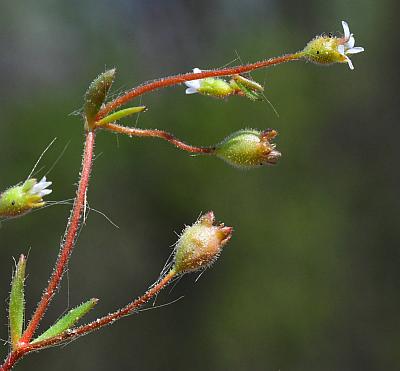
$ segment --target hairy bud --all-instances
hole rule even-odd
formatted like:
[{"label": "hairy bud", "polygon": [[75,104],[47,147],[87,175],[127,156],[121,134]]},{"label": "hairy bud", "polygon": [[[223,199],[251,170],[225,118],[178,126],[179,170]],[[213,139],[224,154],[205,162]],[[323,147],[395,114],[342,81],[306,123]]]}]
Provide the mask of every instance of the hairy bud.
[{"label": "hairy bud", "polygon": [[267,164],[276,164],[282,154],[274,148],[277,146],[269,141],[275,137],[276,137],[277,133],[275,130],[269,129],[263,132],[255,130],[249,129],[247,130],[241,130],[232,134],[215,147],[215,155],[219,157],[234,166],[246,169],[261,166]]},{"label": "hairy bud", "polygon": [[186,227],[179,239],[175,248],[173,269],[179,274],[192,272],[209,267],[213,263],[214,263],[220,254],[223,246],[228,242],[231,237],[232,231],[232,227],[227,227],[222,224],[218,225],[214,225],[215,219],[213,212],[211,211],[199,218],[199,220],[191,226]]},{"label": "hairy bud", "polygon": [[[226,81],[220,78],[204,78],[202,79],[193,80],[185,82],[185,84],[187,87],[186,94],[192,94],[199,93],[204,95],[211,96],[219,98],[223,98],[231,95],[235,93],[235,89]],[[193,71],[195,73],[200,73],[203,71],[198,68],[194,68]]]}]

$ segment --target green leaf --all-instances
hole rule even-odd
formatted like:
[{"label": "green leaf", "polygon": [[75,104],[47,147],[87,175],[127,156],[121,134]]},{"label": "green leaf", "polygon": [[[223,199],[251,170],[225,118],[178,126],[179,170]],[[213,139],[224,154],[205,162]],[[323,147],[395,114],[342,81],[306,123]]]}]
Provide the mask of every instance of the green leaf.
[{"label": "green leaf", "polygon": [[85,94],[84,103],[84,111],[86,118],[86,123],[90,128],[93,125],[95,117],[100,109],[106,98],[109,90],[111,87],[115,77],[116,69],[111,69],[99,75],[90,85],[88,89]]},{"label": "green leaf", "polygon": [[136,113],[140,113],[146,109],[146,106],[140,106],[136,107],[132,107],[124,109],[121,110],[111,114],[98,121],[97,121],[96,125],[98,126],[105,125],[105,124],[117,121],[122,118],[132,115]]},{"label": "green leaf", "polygon": [[98,300],[94,298],[86,302],[71,310],[46,331],[33,341],[33,343],[49,339],[60,334],[65,331],[69,329],[80,319],[85,315],[97,304]]},{"label": "green leaf", "polygon": [[9,305],[9,326],[10,338],[13,349],[17,348],[18,341],[20,340],[22,333],[24,317],[24,308],[25,304],[24,295],[24,283],[25,277],[26,259],[24,255],[21,255],[17,264],[12,281],[11,286],[11,291]]},{"label": "green leaf", "polygon": [[262,100],[262,92],[259,92],[249,89],[243,84],[239,81],[235,81],[235,82],[247,98],[253,101],[258,101]]}]

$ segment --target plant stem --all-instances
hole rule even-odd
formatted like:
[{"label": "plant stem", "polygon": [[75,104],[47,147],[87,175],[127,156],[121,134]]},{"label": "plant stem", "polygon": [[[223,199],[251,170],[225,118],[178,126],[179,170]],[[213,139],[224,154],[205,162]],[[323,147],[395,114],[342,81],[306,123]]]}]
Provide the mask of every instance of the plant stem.
[{"label": "plant stem", "polygon": [[95,131],[87,131],[86,136],[82,166],[78,188],[71,214],[67,224],[67,228],[57,261],[47,287],[44,291],[40,301],[26,329],[21,338],[20,343],[29,343],[33,336],[45,312],[55,293],[58,288],[63,275],[74,247],[83,211],[86,206],[86,194],[88,186],[92,165],[93,154],[95,141]]},{"label": "plant stem", "polygon": [[66,331],[59,335],[40,342],[36,342],[32,344],[26,344],[11,353],[6,360],[4,364],[0,367],[0,371],[7,371],[11,369],[19,359],[28,353],[42,349],[51,346],[57,345],[66,341],[71,340],[84,335],[101,328],[131,314],[150,300],[169,284],[176,275],[176,271],[172,269],[156,284],[152,287],[144,294],[121,309],[87,324],[68,331]]},{"label": "plant stem", "polygon": [[24,348],[18,348],[10,353],[1,367],[0,365],[0,371],[6,371],[11,370],[18,361],[23,357],[25,353],[23,349]]},{"label": "plant stem", "polygon": [[282,56],[256,62],[250,64],[220,69],[203,71],[200,73],[193,73],[181,74],[160,79],[141,85],[126,92],[121,96],[105,105],[98,113],[95,120],[97,121],[106,116],[110,112],[125,104],[132,99],[145,93],[158,89],[182,83],[188,81],[211,77],[226,76],[240,74],[252,71],[258,69],[272,66],[290,61],[301,59],[301,53],[295,53],[293,54],[289,54]]},{"label": "plant stem", "polygon": [[198,147],[186,144],[173,136],[173,135],[165,131],[154,129],[141,129],[126,127],[112,123],[108,123],[110,124],[105,124],[99,127],[101,128],[118,133],[125,134],[129,136],[146,137],[155,137],[163,139],[169,142],[178,148],[185,151],[193,153],[212,154],[216,148],[212,147]]}]

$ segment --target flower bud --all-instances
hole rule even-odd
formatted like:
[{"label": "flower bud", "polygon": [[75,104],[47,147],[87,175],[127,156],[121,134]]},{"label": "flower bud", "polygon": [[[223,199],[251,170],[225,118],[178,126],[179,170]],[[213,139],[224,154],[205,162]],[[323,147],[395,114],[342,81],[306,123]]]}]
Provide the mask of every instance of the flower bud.
[{"label": "flower bud", "polygon": [[[226,81],[220,78],[205,78],[184,82],[187,87],[186,94],[191,94],[198,93],[209,96],[213,96],[218,98],[222,98],[226,97],[235,93],[235,89]],[[200,73],[203,71],[198,68],[194,68],[193,71],[195,73]]]},{"label": "flower bud", "polygon": [[37,180],[32,178],[27,180],[21,185],[17,185],[10,188],[0,194],[0,217],[15,217],[23,215],[36,208],[39,208],[45,205],[42,197],[51,193],[52,189],[46,189],[53,183],[46,181],[46,177],[43,177],[38,183]]},{"label": "flower bud", "polygon": [[213,263],[214,263],[220,254],[223,246],[228,242],[231,237],[232,231],[232,227],[227,227],[222,224],[214,226],[215,218],[212,211],[204,215],[194,224],[185,228],[176,245],[174,255],[174,264],[173,269],[179,274],[192,272],[209,267]]},{"label": "flower bud", "polygon": [[276,164],[282,154],[274,148],[277,146],[269,141],[275,137],[276,137],[277,133],[275,130],[269,129],[263,132],[255,130],[249,129],[247,130],[241,130],[230,135],[219,144],[216,146],[215,155],[232,165],[241,168],[251,168],[261,166],[267,164]]}]

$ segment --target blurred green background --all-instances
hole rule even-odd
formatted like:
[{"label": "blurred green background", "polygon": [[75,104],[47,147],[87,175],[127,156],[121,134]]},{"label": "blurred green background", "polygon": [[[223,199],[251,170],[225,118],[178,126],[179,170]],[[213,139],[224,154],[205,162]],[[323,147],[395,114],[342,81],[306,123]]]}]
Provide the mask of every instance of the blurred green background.
[{"label": "blurred green background", "polygon": [[[52,201],[73,198],[79,170],[83,138],[81,118],[70,114],[81,108],[83,94],[92,78],[107,67],[118,67],[114,94],[153,78],[189,71],[194,67],[209,68],[225,65],[240,56],[244,63],[301,49],[316,33],[341,31],[341,19],[347,20],[356,38],[356,45],[365,47],[366,52],[353,57],[355,72],[343,64],[327,68],[296,62],[253,73],[254,78],[266,84],[266,95],[281,115],[278,119],[269,105],[232,97],[228,102],[199,96],[186,96],[182,85],[144,96],[140,102],[151,107],[136,123],[138,127],[165,129],[191,144],[212,145],[240,127],[275,128],[280,132],[277,142],[283,156],[278,166],[240,172],[217,159],[190,156],[157,139],[132,139],[101,132],[98,136],[95,165],[89,195],[90,206],[106,214],[121,228],[117,229],[102,216],[92,211],[82,232],[59,294],[48,312],[42,328],[54,321],[61,312],[91,297],[102,298],[91,318],[114,309],[143,292],[158,276],[182,227],[193,222],[202,211],[214,210],[218,219],[235,228],[234,237],[215,266],[195,282],[196,275],[185,276],[173,290],[168,289],[159,296],[156,304],[165,304],[185,295],[178,303],[130,317],[59,349],[51,349],[27,357],[16,368],[22,370],[356,370],[399,370],[400,256],[398,238],[399,223],[398,116],[398,2],[393,0],[335,1],[218,0],[186,1],[72,0],[60,1],[3,1],[0,7],[0,126],[1,190],[24,179],[45,147],[55,136],[59,139],[41,162],[48,170],[68,142],[69,148],[48,176],[54,183]],[[54,264],[70,207],[61,204],[0,225],[0,297],[4,299],[0,315],[1,323],[0,338],[7,339],[6,304],[14,259],[21,253],[29,253],[27,288],[27,310],[31,314]],[[6,355],[7,345],[2,346],[1,358]]]}]

